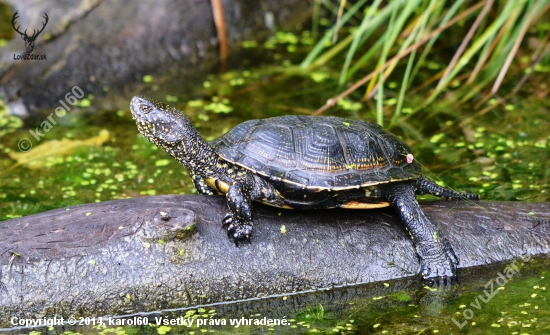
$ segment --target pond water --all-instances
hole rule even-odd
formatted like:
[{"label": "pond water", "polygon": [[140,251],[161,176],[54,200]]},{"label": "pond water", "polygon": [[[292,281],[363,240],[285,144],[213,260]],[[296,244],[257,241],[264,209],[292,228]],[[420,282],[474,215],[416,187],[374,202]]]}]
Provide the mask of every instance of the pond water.
[{"label": "pond water", "polygon": [[[530,261],[488,301],[479,303],[479,297],[488,281],[496,280],[506,264],[461,273],[462,283],[448,291],[433,291],[424,287],[415,279],[375,284],[368,286],[218,306],[202,306],[196,309],[158,313],[167,316],[181,316],[190,320],[204,319],[205,324],[197,327],[197,320],[192,327],[171,325],[132,327],[101,326],[73,329],[78,332],[121,333],[145,332],[154,334],[175,333],[199,334],[205,332],[267,334],[315,333],[448,334],[550,334],[550,276],[547,257]],[[95,103],[95,97],[87,94],[78,100],[80,108],[57,120],[56,124],[38,140],[31,133],[39,124],[17,129],[0,137],[0,221],[72,205],[148,195],[196,193],[187,171],[169,156],[139,135],[128,109],[106,110],[93,115],[86,115],[86,107]],[[483,107],[461,106],[444,99],[422,108],[423,95],[407,97],[405,111],[419,110],[404,116],[392,130],[409,144],[429,177],[455,189],[480,194],[483,200],[550,202],[550,150],[549,121],[550,103],[546,97],[523,92],[506,105],[497,107],[484,114],[478,112],[495,101],[488,100]],[[254,67],[236,65],[229,73],[208,76],[181,94],[167,93],[150,77],[144,78],[145,85],[150,84],[149,94],[186,112],[206,139],[214,139],[244,120],[289,114],[310,114],[339,90],[336,84],[338,74],[329,68],[313,73],[301,73],[295,69],[298,57],[281,42],[269,52],[269,65]],[[359,103],[360,95],[353,96],[324,114],[375,121],[373,102]],[[258,325],[216,326],[207,320],[238,320],[244,317],[260,320],[264,318],[285,319],[289,324],[277,326]],[[36,153],[45,157],[18,156],[19,161],[12,155],[22,153],[17,147],[25,137],[32,144],[29,154]],[[398,91],[389,79],[386,104],[390,106]],[[91,145],[90,139],[99,135],[103,129],[109,132],[107,137],[95,139],[103,145]],[[536,91],[541,83],[534,80],[530,89]],[[88,140],[88,144],[76,145],[82,140]]]}]

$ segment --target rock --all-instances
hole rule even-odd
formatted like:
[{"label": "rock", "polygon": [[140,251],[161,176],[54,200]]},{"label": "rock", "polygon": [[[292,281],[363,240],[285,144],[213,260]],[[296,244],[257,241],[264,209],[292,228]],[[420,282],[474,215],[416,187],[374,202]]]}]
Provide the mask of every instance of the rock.
[{"label": "rock", "polygon": [[[14,55],[25,54],[25,45],[18,33],[0,52],[0,92],[14,115],[25,116],[47,110],[48,115],[74,86],[78,86],[86,93],[101,97],[109,89],[110,102],[118,107],[118,101],[124,101],[124,108],[129,97],[142,92],[138,85],[144,75],[153,75],[156,82],[163,82],[164,87],[173,86],[178,91],[171,94],[182,94],[186,84],[212,70],[219,61],[218,37],[213,18],[211,2],[207,0],[163,0],[152,2],[138,2],[89,0],[69,5],[63,0],[36,1],[32,0],[7,1],[20,13],[16,23],[29,31],[41,27],[45,11],[50,18],[44,31],[37,38],[33,54],[46,56],[46,60],[24,61],[14,59]],[[311,15],[309,1],[301,0],[263,1],[223,0],[227,31],[227,37],[234,56],[238,58],[239,42],[246,39],[263,40],[276,28],[296,31]],[[107,103],[93,105],[109,108]],[[166,83],[172,79],[172,85]]]}]

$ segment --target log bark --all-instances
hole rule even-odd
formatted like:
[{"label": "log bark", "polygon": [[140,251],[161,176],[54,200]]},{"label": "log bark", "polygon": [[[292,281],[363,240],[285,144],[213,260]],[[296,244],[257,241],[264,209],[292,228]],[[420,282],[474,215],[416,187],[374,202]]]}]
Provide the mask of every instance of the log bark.
[{"label": "log bark", "polygon": [[[221,221],[227,210],[224,197],[166,195],[120,200],[63,208],[26,217],[0,222],[0,315],[23,317],[105,315],[140,312],[267,296],[333,287],[347,287],[363,283],[384,281],[412,276],[419,281],[419,263],[410,238],[391,209],[371,210],[332,210],[300,211],[284,210],[256,204],[254,210],[255,228],[251,243],[243,243],[236,247],[221,228]],[[447,236],[460,260],[460,269],[502,262],[519,256],[547,254],[550,250],[550,203],[422,201],[421,205],[428,218]],[[8,325],[6,320],[1,320],[0,327]]]}]

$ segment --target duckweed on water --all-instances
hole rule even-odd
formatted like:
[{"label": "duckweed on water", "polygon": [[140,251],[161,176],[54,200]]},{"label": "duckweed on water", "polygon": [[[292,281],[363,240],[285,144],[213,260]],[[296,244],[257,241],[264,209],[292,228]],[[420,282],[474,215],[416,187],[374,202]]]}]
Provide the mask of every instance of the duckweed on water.
[{"label": "duckweed on water", "polygon": [[330,76],[328,73],[322,72],[311,72],[309,75],[312,80],[317,83],[320,83],[330,78]]},{"label": "duckweed on water", "polygon": [[[548,260],[532,260],[508,281],[490,301],[483,303],[469,322],[460,330],[452,320],[463,315],[465,309],[473,309],[476,297],[483,292],[485,283],[496,278],[496,272],[501,271],[504,266],[496,267],[483,275],[477,282],[469,282],[454,287],[449,296],[442,290],[430,288],[425,290],[392,290],[391,287],[398,287],[402,284],[392,282],[384,284],[382,290],[375,296],[361,293],[360,286],[351,291],[335,291],[326,297],[326,303],[317,303],[309,304],[297,311],[290,312],[282,306],[292,309],[297,300],[291,300],[287,297],[275,298],[284,305],[276,305],[281,311],[267,307],[268,311],[256,313],[244,313],[232,308],[228,316],[218,312],[217,308],[200,308],[186,311],[166,313],[162,318],[166,323],[155,324],[155,317],[150,317],[149,325],[137,327],[117,327],[95,326],[93,328],[103,334],[115,332],[122,334],[144,333],[155,334],[166,332],[186,334],[214,333],[263,334],[309,334],[313,333],[330,334],[354,334],[358,332],[381,334],[424,334],[443,333],[465,334],[475,332],[487,334],[531,334],[542,333],[550,327],[550,321],[540,312],[550,310],[550,273],[547,269]],[[235,326],[236,319],[261,320],[265,317],[270,318],[286,319],[286,325],[265,327],[243,324]],[[180,318],[196,321],[191,326],[171,324],[168,322]],[[196,323],[197,319],[212,320],[198,327]],[[348,297],[341,301],[338,297]]]},{"label": "duckweed on water", "polygon": [[[172,193],[191,193],[192,183],[187,181],[187,173],[166,156],[143,138],[137,138],[136,144],[132,145],[133,150],[125,151],[127,160],[122,157],[120,149],[109,145],[97,148],[93,147],[75,150],[74,154],[67,157],[49,158],[46,166],[40,169],[30,170],[20,167],[0,175],[0,182],[2,186],[2,191],[0,195],[7,206],[3,206],[0,215],[0,220],[31,214],[51,209],[89,202],[95,202],[141,195],[157,195],[157,188],[168,187]],[[148,161],[143,168],[140,166]],[[44,175],[44,170],[49,172]],[[139,169],[136,162],[140,164]],[[178,169],[176,174],[174,168]]]},{"label": "duckweed on water", "polygon": [[357,111],[362,109],[363,108],[362,104],[358,102],[354,102],[344,98],[345,99],[341,99],[337,102],[337,106],[341,107],[343,110],[352,111]]},{"label": "duckweed on water", "polygon": [[[481,194],[483,199],[506,200],[550,201],[550,196],[547,191],[550,187],[550,169],[547,163],[550,159],[550,139],[546,131],[550,125],[546,116],[548,108],[543,101],[522,101],[515,104],[513,113],[501,112],[495,121],[495,116],[485,116],[476,120],[477,127],[464,126],[461,136],[451,129],[432,135],[428,142],[422,142],[413,146],[413,150],[420,149],[420,153],[414,155],[425,165],[429,160],[438,161],[447,168],[427,167],[426,168],[435,174],[430,177],[459,181],[459,184],[469,184],[470,188],[466,190]],[[456,173],[459,169],[463,173]]]},{"label": "duckweed on water", "polygon": [[166,101],[170,103],[173,103],[178,102],[179,98],[176,96],[170,95],[166,95],[165,98]]},{"label": "duckweed on water", "polygon": [[258,46],[258,42],[254,40],[245,40],[241,42],[241,46],[244,48],[256,48]]}]

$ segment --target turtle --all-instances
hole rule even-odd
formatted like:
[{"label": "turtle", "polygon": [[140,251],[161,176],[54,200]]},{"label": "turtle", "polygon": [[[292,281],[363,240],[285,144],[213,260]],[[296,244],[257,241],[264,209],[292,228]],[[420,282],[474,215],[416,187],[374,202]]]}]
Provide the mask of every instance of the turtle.
[{"label": "turtle", "polygon": [[138,129],[145,138],[168,153],[186,168],[199,194],[208,195],[225,194],[228,212],[222,220],[222,226],[237,245],[241,241],[249,241],[253,231],[252,202],[256,201],[280,208],[303,209],[325,209],[329,208],[362,209],[378,208],[391,206],[398,212],[402,222],[410,235],[420,260],[421,275],[428,284],[445,285],[455,281],[458,260],[449,242],[424,214],[414,195],[430,194],[449,199],[478,200],[478,195],[453,191],[438,185],[423,175],[419,164],[406,144],[396,136],[375,123],[330,116],[282,116],[243,122],[215,140],[208,142],[202,138],[189,118],[178,109],[147,97],[137,96],[131,100],[130,108]]}]

